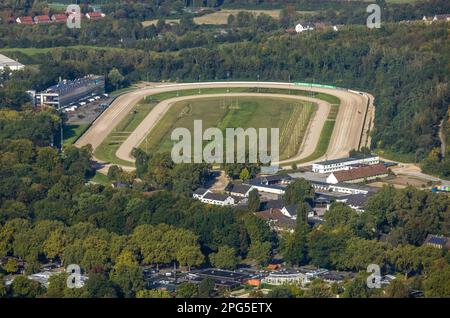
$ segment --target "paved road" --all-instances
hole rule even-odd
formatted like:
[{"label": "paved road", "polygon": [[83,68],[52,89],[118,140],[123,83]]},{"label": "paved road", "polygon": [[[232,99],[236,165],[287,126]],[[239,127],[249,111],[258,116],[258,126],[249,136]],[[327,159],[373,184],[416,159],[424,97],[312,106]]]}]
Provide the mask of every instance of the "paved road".
[{"label": "paved road", "polygon": [[[86,133],[77,140],[76,145],[82,146],[90,143],[95,150],[115,127],[133,108],[144,96],[177,90],[212,88],[252,87],[306,90],[325,93],[338,97],[341,101],[341,105],[328,149],[326,154],[317,160],[345,157],[351,149],[357,148],[363,132],[364,120],[368,98],[368,94],[360,94],[356,92],[338,89],[307,87],[300,87],[292,84],[272,82],[212,82],[210,83],[180,84],[159,85],[142,88],[120,96],[110,106],[91,126]],[[142,129],[138,129],[119,149],[118,154],[130,161],[129,153],[133,147],[137,145],[168,109],[168,103],[163,101],[154,108],[144,121],[151,126],[142,125]],[[317,123],[308,133],[308,145],[314,144],[314,140],[320,136],[321,128],[319,119]],[[311,146],[304,146],[301,151],[293,160],[306,157],[307,153],[311,151]],[[307,99],[305,96],[300,99]],[[182,99],[190,98],[187,96]],[[304,163],[307,165],[312,163]]]}]

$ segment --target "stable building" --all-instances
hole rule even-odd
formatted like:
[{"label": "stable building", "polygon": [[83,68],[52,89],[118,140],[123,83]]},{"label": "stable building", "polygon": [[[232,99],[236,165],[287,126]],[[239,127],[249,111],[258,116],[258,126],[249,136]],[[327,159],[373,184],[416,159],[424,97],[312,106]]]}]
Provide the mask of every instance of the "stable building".
[{"label": "stable building", "polygon": [[52,21],[48,15],[38,15],[40,16],[35,16],[33,19],[36,24],[47,24],[52,22]]},{"label": "stable building", "polygon": [[358,166],[363,165],[372,165],[379,164],[380,160],[379,156],[368,156],[361,158],[355,158],[353,157],[330,160],[314,163],[312,167],[312,171],[318,173],[330,173],[336,171],[349,170]]},{"label": "stable building", "polygon": [[336,171],[330,174],[327,178],[326,182],[330,184],[347,183],[359,183],[376,179],[380,178],[387,177],[389,173],[388,169],[382,164],[376,164],[378,165],[367,166],[353,169],[349,170],[340,171]]},{"label": "stable building", "polygon": [[243,184],[234,184],[230,183],[226,188],[225,191],[231,195],[232,196],[244,198],[248,198],[251,191],[255,189],[251,186]]}]

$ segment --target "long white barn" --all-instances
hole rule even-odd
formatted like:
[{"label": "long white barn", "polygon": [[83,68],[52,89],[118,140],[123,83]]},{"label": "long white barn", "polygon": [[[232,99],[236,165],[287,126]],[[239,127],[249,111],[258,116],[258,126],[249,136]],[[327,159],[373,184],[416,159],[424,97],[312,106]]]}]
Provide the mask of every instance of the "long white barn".
[{"label": "long white barn", "polygon": [[354,158],[350,157],[348,158],[344,158],[319,162],[313,164],[312,171],[318,173],[329,173],[337,171],[346,170],[350,170],[353,165],[372,165],[379,164],[380,160],[379,156],[368,156],[370,157],[358,158]]}]

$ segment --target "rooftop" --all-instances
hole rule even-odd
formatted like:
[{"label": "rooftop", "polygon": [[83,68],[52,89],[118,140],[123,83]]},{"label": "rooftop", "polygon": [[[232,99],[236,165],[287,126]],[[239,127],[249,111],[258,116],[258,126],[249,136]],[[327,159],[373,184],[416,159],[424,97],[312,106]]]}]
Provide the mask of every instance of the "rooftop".
[{"label": "rooftop", "polygon": [[14,67],[20,66],[24,66],[24,65],[4,55],[0,54],[0,66],[1,68],[5,67],[9,67],[16,66]]},{"label": "rooftop", "polygon": [[217,193],[207,192],[209,193],[205,194],[203,198],[208,200],[219,201],[223,202],[224,201],[230,197],[227,195]]},{"label": "rooftop", "polygon": [[337,171],[332,173],[336,178],[340,182],[366,178],[367,177],[373,177],[379,175],[387,174],[388,172],[387,168],[382,164],[378,164],[354,169],[341,171]]},{"label": "rooftop", "polygon": [[230,192],[237,193],[245,195],[251,188],[251,186],[243,184],[233,184],[231,183],[227,186],[226,191]]},{"label": "rooftop", "polygon": [[329,165],[341,163],[363,159],[374,158],[379,156],[375,156],[371,155],[369,156],[362,157],[360,158],[354,157],[342,158],[317,162],[314,164],[323,165]]},{"label": "rooftop", "polygon": [[204,188],[197,188],[199,189],[195,190],[194,194],[199,195],[204,195],[208,190]]}]

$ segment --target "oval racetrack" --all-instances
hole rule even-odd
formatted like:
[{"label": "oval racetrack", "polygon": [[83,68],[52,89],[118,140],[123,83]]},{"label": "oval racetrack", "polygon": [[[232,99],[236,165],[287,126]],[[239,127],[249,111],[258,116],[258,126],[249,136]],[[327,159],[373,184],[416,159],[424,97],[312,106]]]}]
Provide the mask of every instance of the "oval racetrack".
[{"label": "oval racetrack", "polygon": [[[362,147],[371,141],[367,133],[373,126],[373,97],[369,94],[340,89],[309,87],[300,87],[293,84],[272,82],[210,82],[208,83],[176,84],[162,85],[142,88],[119,96],[94,122],[91,126],[77,141],[75,145],[80,147],[91,143],[94,151],[102,142],[127,115],[140,100],[146,96],[171,91],[192,89],[237,87],[246,88],[258,87],[263,88],[272,88],[310,91],[324,93],[338,97],[341,102],[335,125],[327,151],[322,157],[316,160],[341,158],[347,156],[349,151],[359,147],[362,140]],[[324,124],[329,112],[330,104],[319,99],[296,95],[249,93],[228,93],[226,94],[210,94],[186,96],[168,99],[158,103],[136,129],[117,150],[116,156],[121,159],[132,162],[131,152],[133,148],[137,147],[173,104],[183,100],[224,96],[264,96],[289,98],[310,101],[317,103],[319,107],[309,125],[303,142],[297,155],[287,160],[280,162],[281,165],[308,157],[315,150]],[[366,119],[367,104],[370,104]],[[311,165],[310,161],[301,165]]]}]

